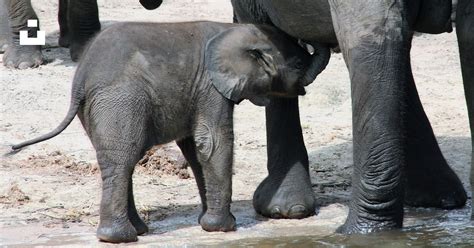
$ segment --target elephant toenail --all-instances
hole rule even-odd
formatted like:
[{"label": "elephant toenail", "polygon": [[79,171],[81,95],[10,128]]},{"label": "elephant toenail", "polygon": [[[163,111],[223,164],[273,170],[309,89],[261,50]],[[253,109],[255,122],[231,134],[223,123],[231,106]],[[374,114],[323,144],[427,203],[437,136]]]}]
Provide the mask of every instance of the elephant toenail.
[{"label": "elephant toenail", "polygon": [[277,219],[279,218],[283,218],[280,207],[278,206],[274,207],[273,207],[271,212],[270,214],[271,218]]},{"label": "elephant toenail", "polygon": [[18,68],[24,70],[22,69],[26,69],[32,66],[32,64],[28,62],[21,62],[18,66]]},{"label": "elephant toenail", "polygon": [[307,212],[308,212],[306,207],[298,204],[291,207],[288,213],[288,217],[294,219],[300,219],[308,216]]}]

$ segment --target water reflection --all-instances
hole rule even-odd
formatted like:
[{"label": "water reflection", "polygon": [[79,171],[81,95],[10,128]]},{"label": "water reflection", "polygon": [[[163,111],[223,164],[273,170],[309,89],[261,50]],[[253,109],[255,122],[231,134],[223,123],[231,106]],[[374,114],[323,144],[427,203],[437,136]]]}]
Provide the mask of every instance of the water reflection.
[{"label": "water reflection", "polygon": [[466,206],[465,208],[456,210],[439,210],[433,209],[411,208],[405,210],[405,219],[404,226],[406,227],[401,230],[365,235],[355,235],[349,236],[334,234],[323,237],[291,237],[264,239],[253,239],[234,241],[223,245],[226,247],[306,247],[387,247],[391,248],[404,247],[474,247],[474,223],[470,218],[470,206]]}]

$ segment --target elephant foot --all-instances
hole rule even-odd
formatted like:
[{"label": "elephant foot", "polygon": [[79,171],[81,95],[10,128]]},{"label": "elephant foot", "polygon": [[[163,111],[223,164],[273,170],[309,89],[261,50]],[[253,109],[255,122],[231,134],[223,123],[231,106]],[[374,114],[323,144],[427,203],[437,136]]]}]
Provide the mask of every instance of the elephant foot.
[{"label": "elephant foot", "polygon": [[116,220],[112,222],[100,222],[97,232],[97,236],[101,241],[113,243],[117,243],[134,242],[138,240],[137,236],[137,232],[135,228],[128,219],[124,220]]},{"label": "elephant foot", "polygon": [[451,209],[463,207],[467,200],[467,194],[459,178],[445,162],[442,166],[434,167],[427,167],[425,171],[420,171],[419,173],[409,172],[405,190],[405,204],[415,207],[431,207],[445,209]]},{"label": "elephant foot", "polygon": [[263,216],[271,218],[280,218],[299,219],[314,215],[315,211],[315,200],[311,185],[309,174],[302,164],[296,164],[286,173],[271,173],[258,187],[253,198],[253,204],[257,213]]},{"label": "elephant foot", "polygon": [[230,213],[221,215],[206,213],[200,217],[199,222],[203,229],[204,230],[210,232],[215,232],[219,231],[223,232],[234,231],[236,230],[236,224],[235,217]]},{"label": "elephant foot", "polygon": [[42,55],[40,46],[27,46],[11,45],[7,47],[7,48],[3,57],[3,61],[4,65],[8,68],[12,68],[23,69],[38,67],[39,65],[43,64],[44,60]]},{"label": "elephant foot", "polygon": [[336,231],[337,233],[349,235],[354,234],[366,234],[376,232],[387,231],[395,229],[400,229],[402,226],[402,222],[398,223],[394,221],[376,221],[368,219],[367,220],[355,217],[352,217],[350,213],[346,221],[342,226],[338,227]]}]

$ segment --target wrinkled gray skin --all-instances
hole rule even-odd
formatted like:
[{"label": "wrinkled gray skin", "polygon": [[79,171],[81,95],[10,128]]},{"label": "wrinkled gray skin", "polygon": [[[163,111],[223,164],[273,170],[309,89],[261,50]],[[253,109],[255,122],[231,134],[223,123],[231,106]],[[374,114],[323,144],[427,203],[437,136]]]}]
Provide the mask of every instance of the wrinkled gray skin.
[{"label": "wrinkled gray skin", "polygon": [[71,106],[66,118],[54,131],[36,139],[13,146],[14,150],[54,137],[67,127],[77,113],[96,151],[103,182],[103,187],[100,211],[100,222],[97,233],[99,239],[110,242],[127,242],[137,240],[137,236],[149,230],[138,215],[133,201],[132,178],[134,166],[151,146],[176,141],[193,170],[201,197],[203,209],[199,222],[205,231],[230,231],[235,229],[235,219],[230,212],[233,145],[233,106],[246,98],[258,105],[266,104],[273,97],[294,97],[305,94],[303,86],[314,80],[321,69],[311,67],[315,59],[292,38],[272,27],[237,24],[228,24],[205,22],[171,24],[133,23],[116,24],[99,34],[91,44],[80,63],[73,81]]},{"label": "wrinkled gray skin", "polygon": [[[431,127],[420,102],[412,74],[410,62],[410,51],[413,31],[439,33],[453,30],[450,24],[451,6],[450,0],[418,1],[376,0],[358,1],[336,0],[304,0],[297,3],[290,1],[248,0],[232,0],[235,21],[245,23],[263,23],[276,26],[293,37],[310,44],[318,42],[330,47],[339,45],[350,73],[353,116],[353,155],[354,159],[353,192],[348,219],[337,231],[341,233],[366,233],[403,227],[403,204],[422,207],[435,207],[447,209],[462,207],[467,199],[466,193],[459,179],[449,167],[438,146]],[[269,175],[259,186],[254,195],[254,206],[257,212],[265,216],[280,218],[300,218],[313,214],[315,204],[308,169],[308,157],[302,136],[297,99],[273,99],[266,109],[267,126],[268,167]],[[474,55],[473,3],[466,0],[458,2],[458,33],[462,64],[470,116],[474,113],[474,95],[472,83],[474,79],[474,61],[470,56]],[[469,118],[473,127],[473,118]]]},{"label": "wrinkled gray skin", "polygon": [[[41,46],[19,46],[19,30],[29,30],[29,37],[36,37],[36,33],[40,28],[31,28],[27,27],[27,19],[39,19],[31,5],[31,0],[0,0],[0,49],[6,50],[3,59],[4,65],[10,68],[16,68],[23,69],[40,66],[44,61],[41,51]],[[98,11],[97,0],[59,0],[58,20],[60,28],[59,46],[70,47],[70,54],[73,61],[78,61],[86,44],[101,28]],[[163,2],[160,0],[140,0],[140,2],[146,9],[153,9],[158,7]]]}]

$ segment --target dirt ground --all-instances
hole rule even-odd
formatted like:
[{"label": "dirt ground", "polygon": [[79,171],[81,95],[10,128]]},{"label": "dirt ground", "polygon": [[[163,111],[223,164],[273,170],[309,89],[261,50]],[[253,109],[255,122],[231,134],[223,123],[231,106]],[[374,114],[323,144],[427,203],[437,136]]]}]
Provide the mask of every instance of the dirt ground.
[{"label": "dirt ground", "polygon": [[[245,101],[235,108],[235,157],[233,185],[233,212],[237,219],[238,231],[229,233],[205,233],[197,223],[200,206],[199,197],[191,171],[178,166],[183,163],[174,144],[162,147],[144,159],[134,175],[135,199],[141,215],[149,225],[151,232],[134,245],[161,245],[218,244],[222,242],[247,238],[302,235],[329,235],[346,219],[352,168],[351,106],[349,77],[341,55],[333,54],[329,66],[307,90],[308,94],[300,99],[302,125],[309,156],[313,186],[319,205],[317,215],[303,220],[269,220],[255,214],[251,201],[253,192],[266,175],[266,151],[264,109]],[[0,157],[0,245],[62,245],[66,244],[85,245],[98,245],[94,233],[97,226],[100,195],[100,179],[93,149],[77,118],[62,134],[46,142],[32,146],[12,156]],[[7,69],[0,63],[0,155],[8,151],[8,145],[38,136],[54,128],[63,118],[68,108],[71,81],[77,64],[70,60],[68,51],[57,46],[58,27],[56,19],[57,0],[32,1],[41,21],[41,28],[47,32],[47,48],[43,52],[49,63],[38,68],[20,71]],[[458,173],[467,187],[470,150],[469,133],[455,33],[434,36],[422,35],[414,40],[412,52],[412,66],[421,98],[446,158]],[[153,11],[143,10],[136,0],[99,0],[100,17],[104,26],[117,21],[145,21],[166,22],[200,20],[229,22],[233,19],[230,1],[216,0],[191,0],[165,1],[160,9]]]}]

